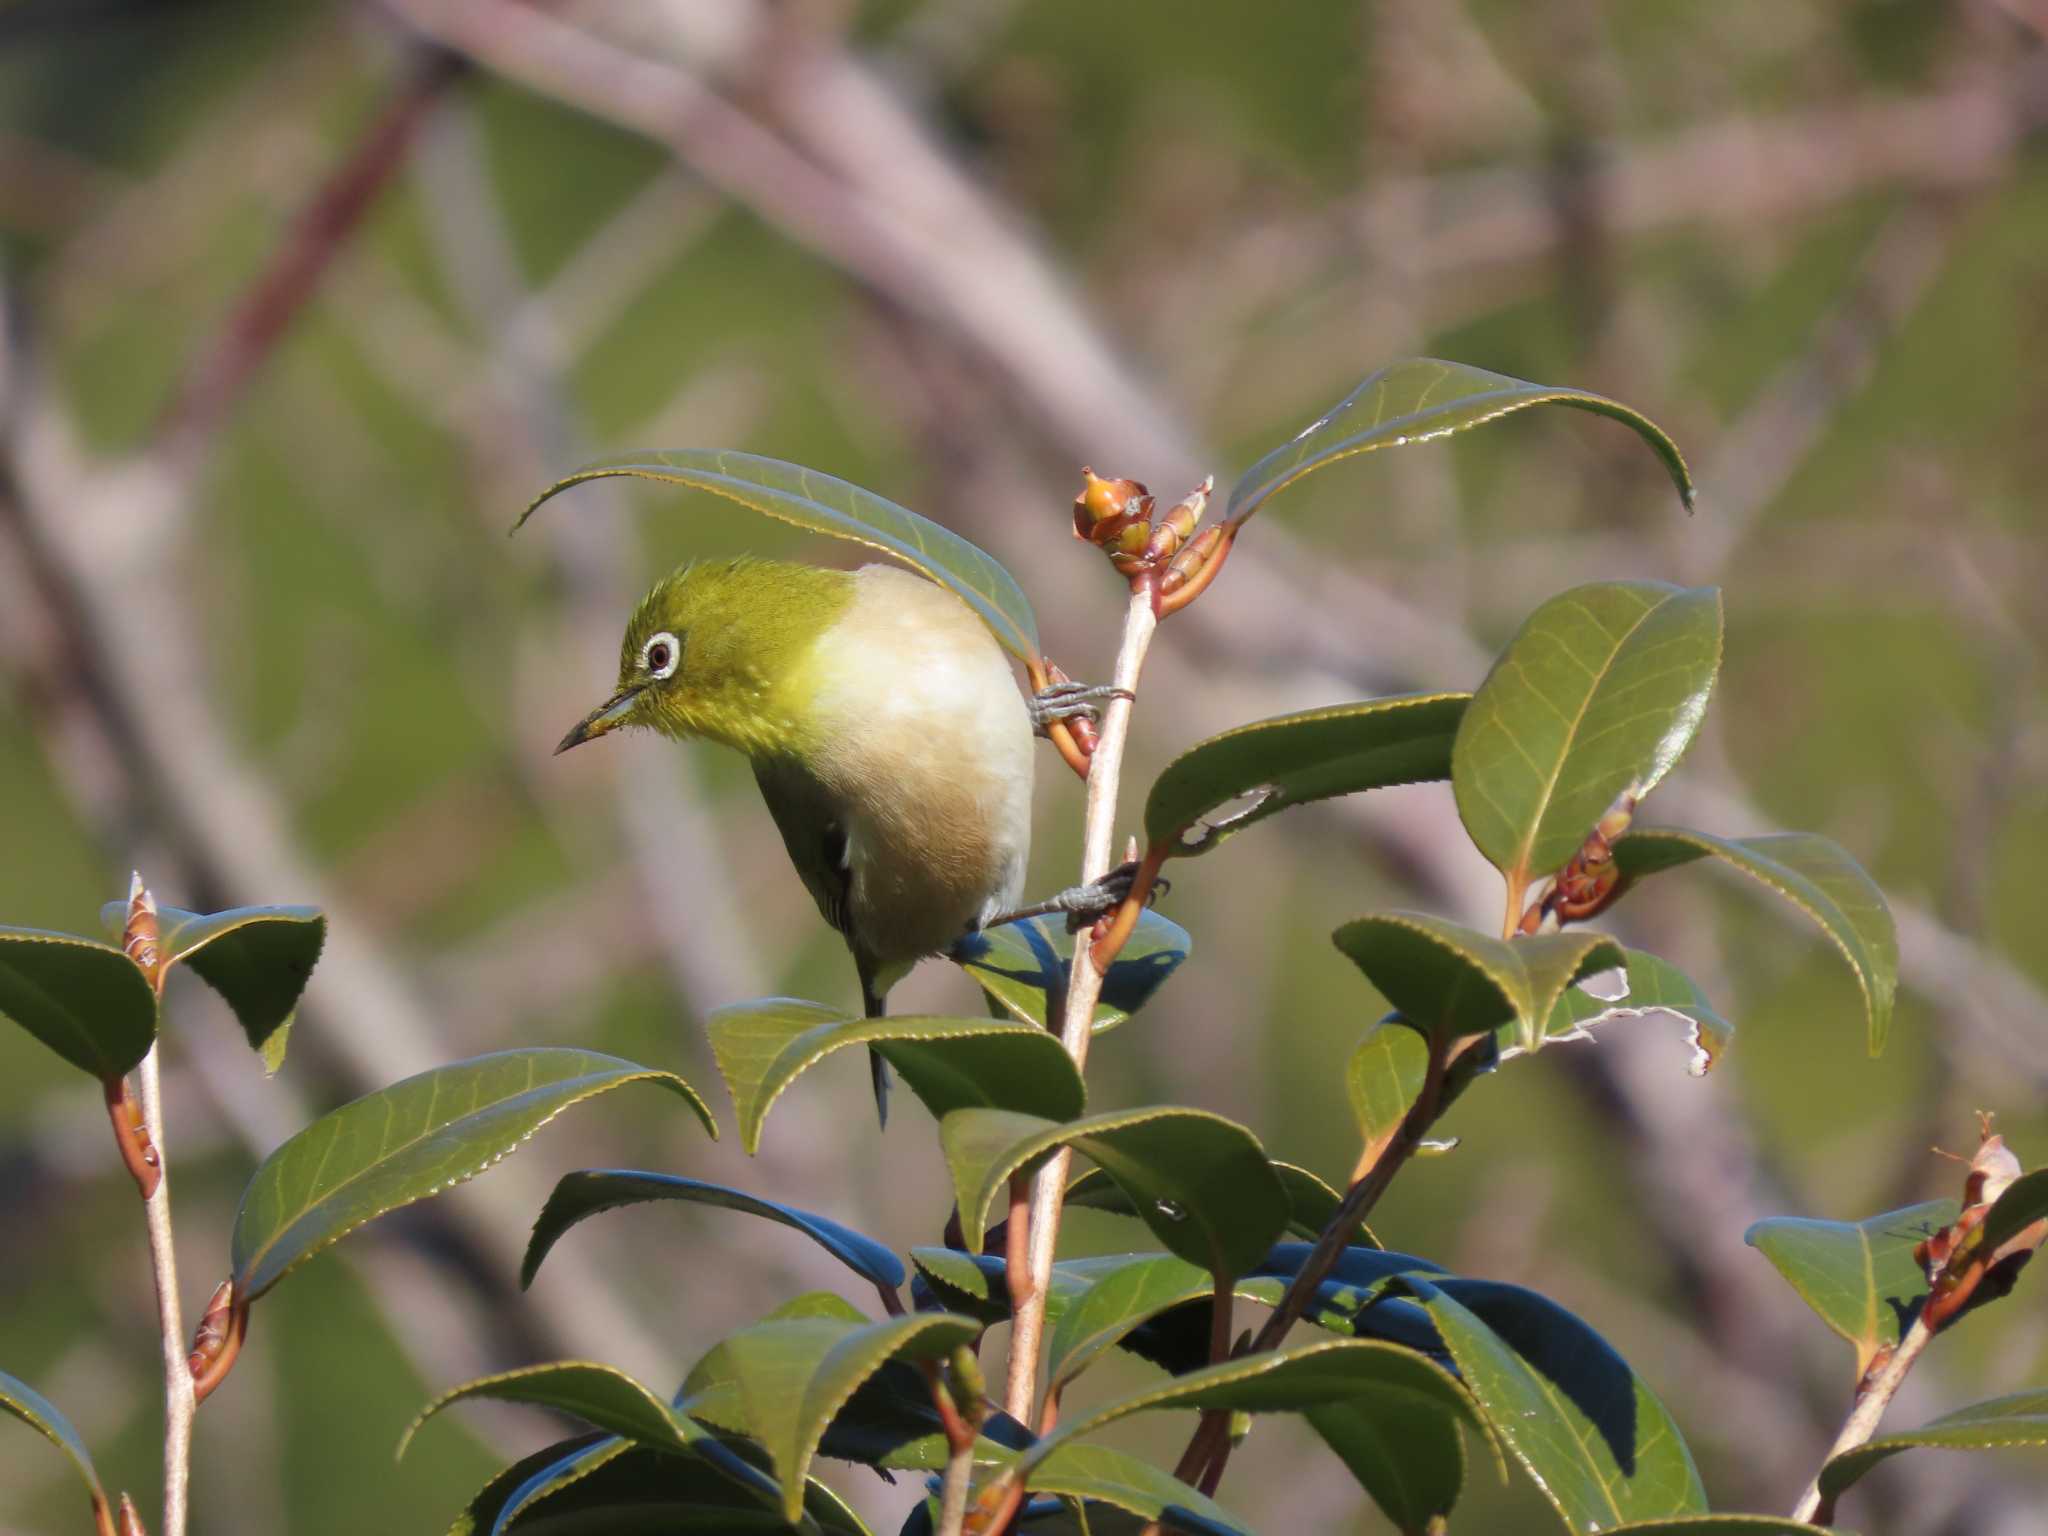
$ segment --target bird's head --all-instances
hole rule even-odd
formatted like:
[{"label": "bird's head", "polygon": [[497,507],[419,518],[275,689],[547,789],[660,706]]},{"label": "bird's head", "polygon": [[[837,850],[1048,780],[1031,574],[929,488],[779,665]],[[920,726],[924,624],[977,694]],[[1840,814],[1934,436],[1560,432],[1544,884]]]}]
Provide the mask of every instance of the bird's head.
[{"label": "bird's head", "polygon": [[746,558],[687,564],[659,582],[642,600],[625,629],[614,693],[563,736],[557,754],[624,726],[650,727],[672,737],[708,736],[752,752],[777,745],[791,728],[788,685],[812,643],[846,605],[851,593],[846,573],[799,565]]}]

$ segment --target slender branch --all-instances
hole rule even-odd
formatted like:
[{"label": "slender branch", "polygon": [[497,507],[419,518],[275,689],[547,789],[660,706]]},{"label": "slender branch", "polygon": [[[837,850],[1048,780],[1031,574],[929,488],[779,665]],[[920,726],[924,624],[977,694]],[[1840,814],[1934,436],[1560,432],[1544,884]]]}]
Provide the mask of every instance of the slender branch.
[{"label": "slender branch", "polygon": [[185,1536],[189,1493],[191,1432],[196,1400],[181,1315],[174,1245],[158,1052],[154,1046],[139,1066],[139,1093],[145,1130],[158,1155],[156,1185],[145,1204],[149,1249],[157,1296],[165,1383],[164,1498],[161,1536]]},{"label": "slender branch", "polygon": [[[1860,1385],[1851,1411],[1823,1460],[1823,1470],[1828,1462],[1869,1440],[1912,1367],[1934,1335],[1923,1314],[1917,1317],[1899,1344],[1874,1375]],[[1833,1499],[1822,1497],[1818,1472],[1792,1511],[1791,1519],[1819,1524],[1833,1520]]]},{"label": "slender branch", "polygon": [[[1112,699],[1104,713],[1089,773],[1081,878],[1084,884],[1098,879],[1111,868],[1121,765],[1137,683],[1158,621],[1149,584],[1141,583],[1133,590],[1112,683],[1127,696]],[[1008,1411],[1021,1422],[1031,1423],[1044,1316],[1071,1153],[1063,1146],[1036,1175],[1028,1223],[1028,1287],[1013,1317],[1005,1403]],[[1104,979],[1091,945],[1077,942],[1061,1024],[1061,1040],[1079,1072],[1084,1070],[1095,1008]]]}]

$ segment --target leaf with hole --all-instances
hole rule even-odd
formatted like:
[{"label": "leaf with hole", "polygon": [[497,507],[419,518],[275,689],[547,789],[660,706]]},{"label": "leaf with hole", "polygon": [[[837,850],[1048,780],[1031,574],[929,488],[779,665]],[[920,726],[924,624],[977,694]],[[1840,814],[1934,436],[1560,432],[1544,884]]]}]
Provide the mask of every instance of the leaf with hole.
[{"label": "leaf with hole", "polygon": [[939,1127],[969,1248],[981,1247],[988,1205],[1012,1178],[1065,1144],[1098,1164],[1126,1191],[1160,1242],[1174,1254],[1211,1272],[1244,1274],[1263,1257],[1288,1220],[1287,1195],[1254,1135],[1240,1125],[1202,1110],[1153,1108],[1117,1112],[1064,1123],[998,1109],[963,1109],[946,1116]]},{"label": "leaf with hole", "polygon": [[121,1077],[138,1065],[154,1043],[158,1020],[157,997],[137,966],[117,947],[75,935],[0,926],[0,1015],[12,1020],[68,1062],[102,1081]]},{"label": "leaf with hole", "polygon": [[1814,834],[1796,833],[1729,839],[1678,827],[1635,828],[1614,844],[1614,855],[1625,890],[1644,877],[1712,855],[1764,884],[1810,916],[1846,959],[1864,997],[1870,1054],[1881,1054],[1888,1034],[1898,981],[1899,955],[1895,924],[1878,886],[1837,843]]},{"label": "leaf with hole", "polygon": [[864,545],[895,557],[954,593],[981,619],[1002,646],[1027,664],[1038,660],[1038,638],[1032,608],[1012,575],[983,550],[942,526],[857,485],[802,466],[733,450],[682,449],[631,454],[589,463],[546,489],[523,511],[515,530],[543,504],[571,487],[607,477],[633,477],[708,492],[799,528]]},{"label": "leaf with hole", "polygon": [[1197,744],[1170,763],[1151,787],[1145,810],[1146,837],[1153,848],[1168,846],[1177,857],[1208,852],[1234,833],[1294,805],[1396,785],[1447,778],[1451,770],[1451,747],[1470,696],[1462,694],[1414,694],[1311,710],[1245,725]]},{"label": "leaf with hole", "polygon": [[1819,1481],[1822,1496],[1829,1504],[1877,1464],[1904,1451],[1917,1448],[1968,1450],[2048,1447],[2048,1390],[2037,1389],[1974,1404],[1934,1419],[1920,1429],[1877,1437],[1832,1458],[1823,1468]]},{"label": "leaf with hole", "polygon": [[[269,1074],[282,1066],[295,1010],[324,946],[327,919],[318,908],[307,906],[250,906],[203,914],[172,907],[159,908],[160,953],[164,970],[185,963],[226,1002]],[[101,908],[101,921],[113,934],[121,933],[128,905],[117,901]]]},{"label": "leaf with hole", "polygon": [[1328,413],[1248,469],[1230,493],[1225,521],[1241,525],[1275,494],[1316,469],[1360,453],[1440,439],[1538,405],[1557,404],[1608,416],[1624,423],[1644,439],[1665,465],[1689,510],[1695,493],[1686,463],[1672,439],[1651,420],[1624,404],[1583,390],[1536,384],[1466,365],[1429,358],[1401,359],[1371,374]]},{"label": "leaf with hole", "polygon": [[1607,936],[1580,930],[1501,940],[1424,913],[1390,912],[1359,919],[1336,930],[1332,940],[1412,1026],[1449,1043],[1512,1025],[1516,1041],[1527,1051],[1540,1046],[1542,1027],[1567,987],[1584,976],[1622,963],[1621,947]]},{"label": "leaf with hole", "polygon": [[1895,1346],[1930,1292],[1926,1274],[1912,1253],[1916,1244],[1956,1219],[1960,1208],[1954,1200],[1937,1200],[1875,1215],[1857,1223],[1785,1217],[1766,1218],[1749,1226],[1743,1240],[1764,1254],[1823,1322],[1856,1349],[1859,1380],[1878,1352]]},{"label": "leaf with hole", "polygon": [[465,1182],[506,1157],[564,1109],[634,1081],[658,1084],[684,1100],[715,1139],[717,1127],[703,1101],[683,1078],[599,1053],[569,1048],[530,1048],[494,1053],[430,1070],[365,1096],[313,1122],[267,1157],[246,1185],[236,1216],[231,1245],[235,1292],[240,1302],[254,1301],[307,1259],[376,1217]]},{"label": "leaf with hole", "polygon": [[1692,1076],[1704,1076],[1721,1059],[1733,1039],[1734,1027],[1716,1011],[1696,983],[1675,965],[1647,951],[1624,949],[1622,971],[1626,992],[1619,998],[1602,997],[1577,986],[1566,990],[1552,1011],[1545,1029],[1545,1040],[1588,1038],[1594,1029],[1625,1020],[1666,1018],[1682,1026],[1692,1054],[1687,1067]]},{"label": "leaf with hole", "polygon": [[[1040,917],[1016,920],[964,936],[949,956],[1007,1011],[1020,1020],[1045,1028],[1049,1009],[1055,1021],[1064,1003],[1077,936],[1066,932],[1064,919]],[[1185,929],[1148,908],[1141,913],[1131,937],[1108,971],[1093,1017],[1094,1031],[1111,1029],[1139,1010],[1187,958],[1193,941]]]},{"label": "leaf with hole", "polygon": [[63,1413],[28,1384],[0,1371],[0,1410],[38,1432],[67,1457],[85,1485],[93,1507],[105,1528],[112,1528],[106,1495],[84,1441]]},{"label": "leaf with hole", "polygon": [[1656,582],[1609,582],[1576,587],[1544,603],[1529,617],[1477,690],[1458,730],[1451,775],[1459,813],[1475,844],[1517,890],[1565,865],[1620,794],[1641,798],[1659,782],[1689,744],[1705,711],[1721,660],[1723,616],[1717,588],[1683,589]]}]

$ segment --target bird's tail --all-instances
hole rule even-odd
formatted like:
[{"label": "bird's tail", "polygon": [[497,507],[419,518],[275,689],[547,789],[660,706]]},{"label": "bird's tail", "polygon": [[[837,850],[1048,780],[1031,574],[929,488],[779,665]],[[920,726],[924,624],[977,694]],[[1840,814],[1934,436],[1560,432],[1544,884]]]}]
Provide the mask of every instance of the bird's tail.
[{"label": "bird's tail", "polygon": [[[870,1045],[869,1050],[872,1084],[880,1128],[886,1129],[889,1103],[890,1079],[887,1063],[879,1051]],[[876,992],[873,980],[862,966],[861,977],[865,1016],[869,1018],[880,1018],[886,1015],[886,994]]]}]

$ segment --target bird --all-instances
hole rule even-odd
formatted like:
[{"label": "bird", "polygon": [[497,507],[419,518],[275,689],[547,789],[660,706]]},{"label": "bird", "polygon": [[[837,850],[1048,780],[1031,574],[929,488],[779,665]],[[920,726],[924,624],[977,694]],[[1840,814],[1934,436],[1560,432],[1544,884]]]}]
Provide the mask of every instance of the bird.
[{"label": "bird", "polygon": [[[1051,719],[1094,713],[1114,690],[1065,684],[1026,699],[999,644],[963,601],[931,580],[900,567],[876,563],[848,571],[749,556],[684,564],[651,587],[626,624],[614,692],[562,737],[557,754],[625,727],[647,728],[676,740],[703,738],[744,753],[796,872],[854,959],[866,1017],[884,1016],[888,991],[924,957],[944,954],[982,927],[1030,913],[1097,911],[1121,898],[1118,874],[1020,910],[1030,845],[1034,739]],[[877,1116],[887,1122],[888,1067],[870,1047]]]}]

